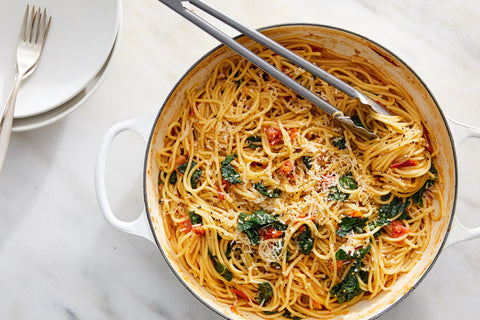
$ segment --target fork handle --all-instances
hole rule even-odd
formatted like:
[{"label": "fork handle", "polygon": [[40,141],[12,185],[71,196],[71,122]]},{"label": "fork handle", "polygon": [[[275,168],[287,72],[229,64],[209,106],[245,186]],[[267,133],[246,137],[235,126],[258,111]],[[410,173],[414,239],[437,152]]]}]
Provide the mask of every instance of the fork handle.
[{"label": "fork handle", "polygon": [[8,108],[15,105],[18,92],[19,91],[21,82],[23,77],[17,72],[16,72],[12,89],[11,90],[4,106],[1,113],[0,120],[0,128],[6,113],[7,115]]},{"label": "fork handle", "polygon": [[6,102],[2,110],[0,121],[0,171],[1,173],[6,156],[9,144],[13,122],[15,105],[17,96],[23,76],[17,72],[15,76],[14,83]]}]

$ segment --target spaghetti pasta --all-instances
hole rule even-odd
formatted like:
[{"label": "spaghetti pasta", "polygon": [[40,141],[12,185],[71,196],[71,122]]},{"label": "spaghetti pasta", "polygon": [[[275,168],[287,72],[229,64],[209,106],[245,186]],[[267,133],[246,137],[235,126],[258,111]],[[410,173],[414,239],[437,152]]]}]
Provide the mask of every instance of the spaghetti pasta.
[{"label": "spaghetti pasta", "polygon": [[178,116],[170,125],[163,149],[155,151],[159,169],[159,201],[165,229],[177,259],[218,301],[231,305],[239,312],[252,312],[264,318],[299,317],[331,318],[348,311],[349,307],[363,299],[371,299],[384,290],[390,290],[400,276],[410,270],[420,258],[428,243],[432,225],[441,218],[443,205],[434,206],[434,201],[442,202],[440,177],[433,165],[435,155],[430,138],[409,94],[392,82],[360,56],[345,56],[296,37],[284,37],[278,41],[289,49],[360,90],[389,109],[395,116],[380,115],[256,43],[251,50],[376,134],[379,138],[367,140],[355,134],[241,57],[234,56],[219,63],[203,84],[188,91]]}]

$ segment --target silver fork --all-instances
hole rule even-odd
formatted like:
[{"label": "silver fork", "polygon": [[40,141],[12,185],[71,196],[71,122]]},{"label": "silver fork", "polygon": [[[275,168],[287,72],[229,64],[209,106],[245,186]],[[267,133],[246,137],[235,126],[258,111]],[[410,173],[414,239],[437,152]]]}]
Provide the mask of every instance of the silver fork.
[{"label": "silver fork", "polygon": [[7,101],[1,112],[0,119],[0,172],[1,172],[8,148],[13,120],[16,98],[22,81],[30,76],[35,70],[38,64],[50,26],[51,18],[46,14],[46,10],[39,7],[36,11],[35,6],[27,5],[21,30],[17,46],[16,59],[16,72],[13,86],[7,99]]}]

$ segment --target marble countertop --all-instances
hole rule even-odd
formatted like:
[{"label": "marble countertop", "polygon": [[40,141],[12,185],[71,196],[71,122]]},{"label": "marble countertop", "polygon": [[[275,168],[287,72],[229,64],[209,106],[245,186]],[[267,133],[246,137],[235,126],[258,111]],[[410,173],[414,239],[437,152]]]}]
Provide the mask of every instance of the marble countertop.
[{"label": "marble countertop", "polygon": [[[174,277],[156,247],[147,241],[115,230],[102,217],[95,197],[94,180],[94,167],[101,140],[108,128],[117,122],[156,112],[172,87],[192,63],[219,43],[155,0],[123,0],[123,24],[118,50],[104,80],[92,97],[77,110],[64,119],[44,128],[13,134],[7,160],[0,178],[0,319],[221,319],[193,297]],[[355,0],[319,1],[303,0],[240,0],[232,1],[208,0],[211,4],[250,26],[258,27],[291,22],[307,22],[336,26],[364,35],[394,52],[415,70],[432,91],[446,115],[456,120],[480,127],[480,27],[480,1]],[[472,240],[445,249],[428,275],[415,291],[400,304],[384,315],[381,319],[478,319],[480,312],[480,240]],[[143,208],[142,171],[145,144],[141,138],[132,133],[124,133],[117,138],[110,153],[107,170],[108,191],[114,211],[123,219],[134,219]],[[460,177],[458,216],[467,226],[480,226],[479,209],[480,171],[477,166],[480,161],[479,142],[470,138],[457,149]]]}]

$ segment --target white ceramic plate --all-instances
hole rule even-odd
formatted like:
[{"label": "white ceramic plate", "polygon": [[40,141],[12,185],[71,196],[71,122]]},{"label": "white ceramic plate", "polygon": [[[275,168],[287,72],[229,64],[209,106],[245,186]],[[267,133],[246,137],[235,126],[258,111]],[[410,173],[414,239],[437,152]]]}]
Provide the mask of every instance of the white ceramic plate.
[{"label": "white ceramic plate", "polygon": [[[121,7],[120,0],[36,0],[33,4],[47,9],[47,13],[53,17],[46,44],[37,69],[23,84],[19,92],[14,114],[15,118],[29,117],[40,114],[53,109],[72,99],[84,89],[103,67],[112,49],[118,31],[121,18]],[[27,0],[0,0],[0,100],[3,105],[11,88],[15,71],[15,65],[16,45],[27,2]]]},{"label": "white ceramic plate", "polygon": [[57,107],[40,114],[28,117],[14,118],[12,129],[12,131],[17,132],[26,131],[46,126],[63,118],[75,110],[87,100],[96,90],[104,78],[113,57],[117,50],[121,29],[121,22],[120,22],[116,37],[114,42],[113,47],[104,64],[99,71],[79,93],[64,103]]}]

